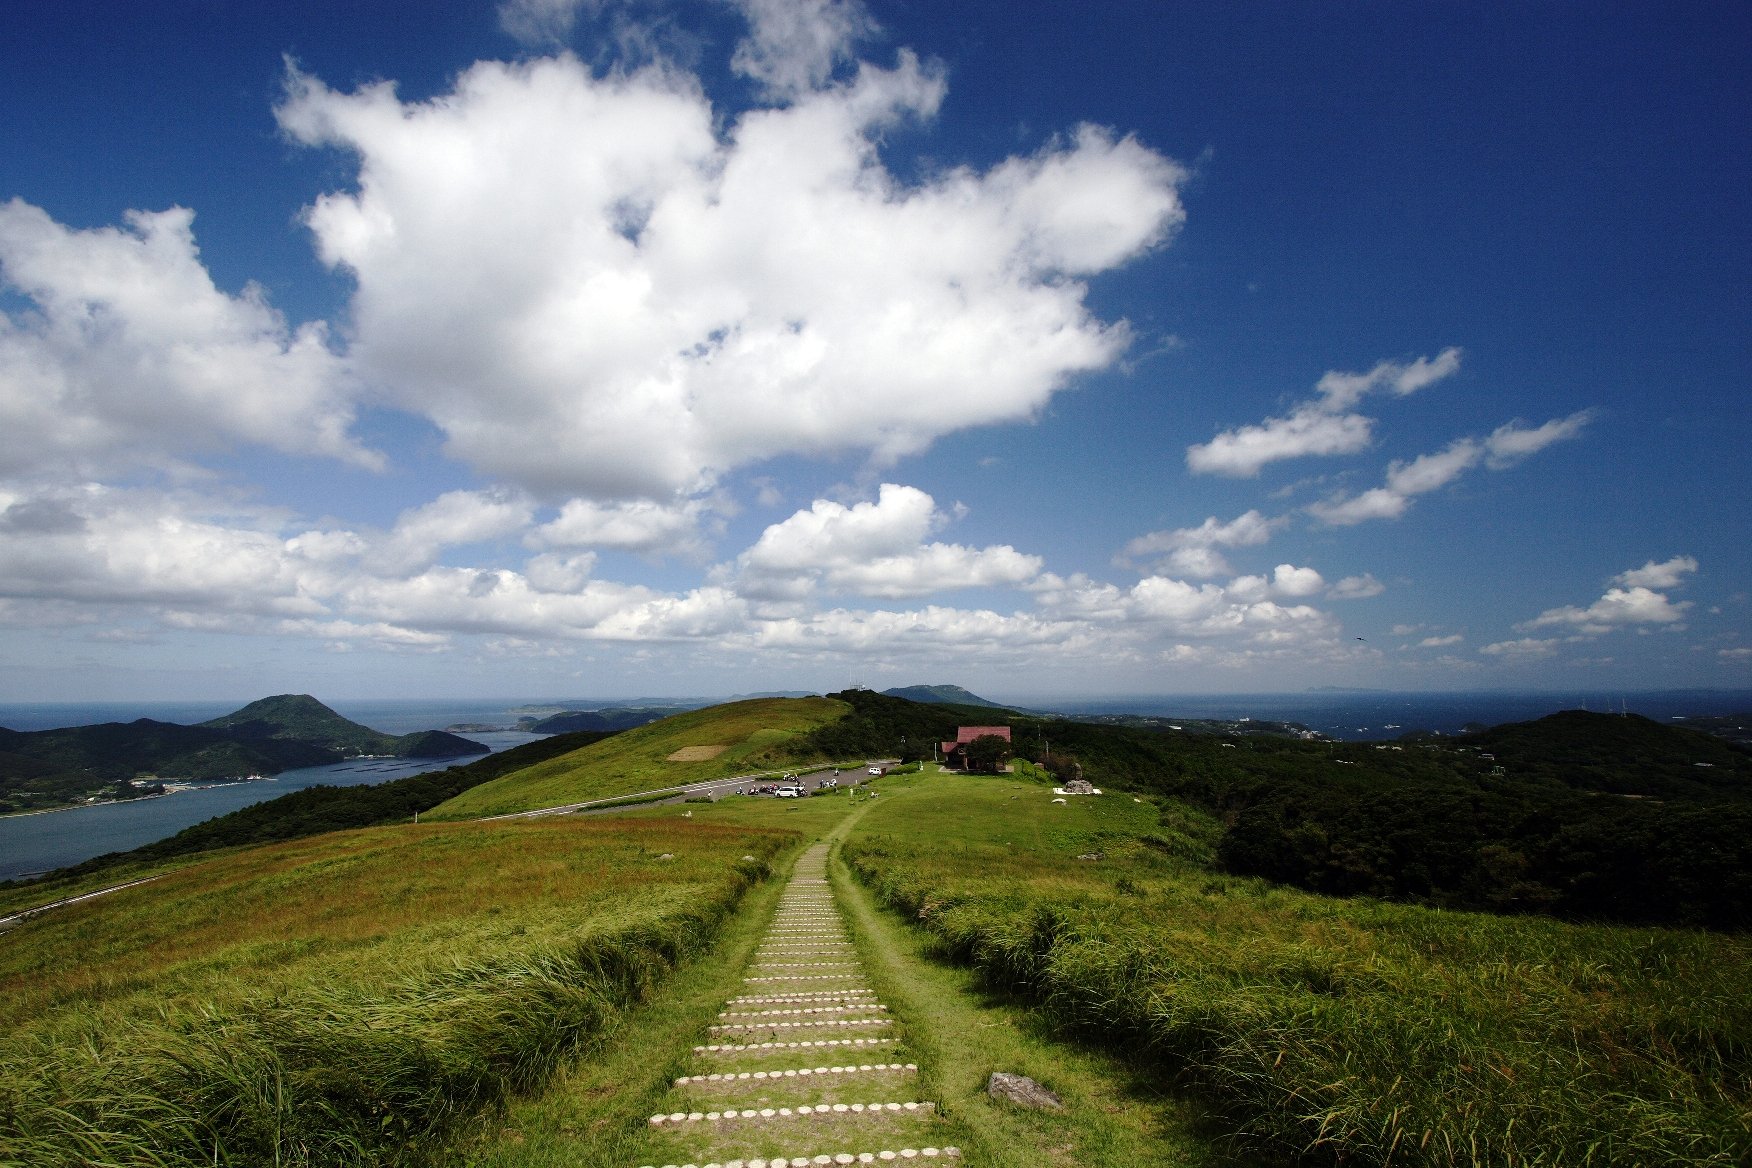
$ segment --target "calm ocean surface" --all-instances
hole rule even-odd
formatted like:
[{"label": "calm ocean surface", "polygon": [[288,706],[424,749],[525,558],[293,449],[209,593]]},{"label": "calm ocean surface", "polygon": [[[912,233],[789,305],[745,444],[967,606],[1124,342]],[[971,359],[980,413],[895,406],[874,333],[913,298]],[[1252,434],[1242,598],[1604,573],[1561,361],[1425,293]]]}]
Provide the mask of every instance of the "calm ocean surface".
[{"label": "calm ocean surface", "polygon": [[1399,693],[1380,691],[1340,691],[1269,694],[1132,697],[1060,703],[1045,707],[1071,715],[1100,712],[1210,719],[1249,718],[1300,723],[1333,739],[1352,741],[1393,738],[1416,728],[1454,734],[1470,723],[1490,725],[1535,719],[1561,710],[1584,709],[1600,712],[1626,711],[1664,722],[1699,716],[1752,713],[1752,690],[1689,690],[1652,692],[1584,691],[1542,693],[1487,692]]},{"label": "calm ocean surface", "polygon": [[[1389,739],[1414,728],[1454,733],[1469,723],[1493,724],[1531,719],[1562,709],[1628,710],[1663,722],[1690,716],[1752,712],[1752,691],[1695,690],[1646,693],[1579,691],[1568,693],[1417,693],[1353,692],[1135,697],[1071,702],[1023,702],[1018,704],[1070,714],[1108,712],[1206,719],[1244,718],[1298,722],[1337,740]],[[344,785],[371,784],[451,764],[370,759],[285,772],[269,780],[212,786],[153,799],[24,816],[0,817],[0,880],[35,874],[109,852],[140,846],[217,815],[316,784]],[[329,703],[342,715],[384,732],[397,734],[464,723],[511,727],[525,705],[555,709],[557,704],[543,702],[406,700]],[[147,718],[188,724],[213,718],[239,708],[244,702],[203,703],[0,704],[0,726],[23,731]],[[464,734],[498,751],[539,737],[511,730]]]}]

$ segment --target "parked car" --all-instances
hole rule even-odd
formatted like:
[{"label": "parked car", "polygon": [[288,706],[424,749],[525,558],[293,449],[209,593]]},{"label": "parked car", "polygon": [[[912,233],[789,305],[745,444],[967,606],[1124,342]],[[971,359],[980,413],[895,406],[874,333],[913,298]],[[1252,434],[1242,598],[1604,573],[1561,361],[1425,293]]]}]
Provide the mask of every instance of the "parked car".
[{"label": "parked car", "polygon": [[802,787],[793,785],[784,785],[776,788],[774,794],[780,798],[796,798],[804,796],[805,793]]},{"label": "parked car", "polygon": [[867,774],[870,776],[880,776],[884,773],[883,768],[879,767],[873,766],[868,768]]}]

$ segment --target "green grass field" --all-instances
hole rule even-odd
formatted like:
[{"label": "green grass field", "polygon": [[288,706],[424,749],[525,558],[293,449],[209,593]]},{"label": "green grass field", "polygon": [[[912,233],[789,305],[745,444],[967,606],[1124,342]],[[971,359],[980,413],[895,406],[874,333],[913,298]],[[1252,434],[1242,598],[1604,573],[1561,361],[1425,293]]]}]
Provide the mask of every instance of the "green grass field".
[{"label": "green grass field", "polygon": [[[422,818],[461,819],[523,811],[778,768],[799,760],[792,744],[811,729],[841,719],[850,709],[844,703],[824,698],[754,699],[681,714],[621,733],[577,751],[477,786],[438,806]],[[722,746],[716,756],[677,762],[670,757],[679,752]]]},{"label": "green grass field", "polygon": [[0,953],[0,1164],[422,1164],[464,1126],[590,1048],[609,1019],[643,998],[681,961],[707,947],[742,894],[797,837],[789,832],[666,821],[573,820],[562,822],[438,825],[347,832],[245,851],[175,870],[154,883],[43,916],[9,932]]},{"label": "green grass field", "polygon": [[930,931],[943,954],[978,969],[990,984],[1026,994],[1049,1020],[1143,1054],[1167,1077],[1196,1087],[1259,1145],[1282,1154],[1312,1149],[1347,1162],[1382,1164],[1745,1164],[1752,1159],[1752,944],[1743,938],[1696,932],[1587,926],[1325,898],[1214,873],[1201,862],[1215,826],[1194,813],[1116,793],[1055,803],[1048,788],[1023,778],[930,777],[900,781],[860,822],[845,850],[850,864],[881,899]]}]

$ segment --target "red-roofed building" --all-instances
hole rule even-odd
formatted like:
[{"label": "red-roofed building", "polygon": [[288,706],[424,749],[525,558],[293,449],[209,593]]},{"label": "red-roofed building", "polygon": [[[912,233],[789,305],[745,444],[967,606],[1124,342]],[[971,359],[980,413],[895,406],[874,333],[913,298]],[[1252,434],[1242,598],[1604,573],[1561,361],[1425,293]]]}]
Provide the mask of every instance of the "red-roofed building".
[{"label": "red-roofed building", "polygon": [[948,765],[964,765],[964,760],[961,756],[962,749],[969,743],[978,738],[988,736],[997,736],[1008,742],[1012,741],[1011,728],[1007,725],[1001,726],[968,726],[958,727],[956,740],[940,743],[944,763]]}]

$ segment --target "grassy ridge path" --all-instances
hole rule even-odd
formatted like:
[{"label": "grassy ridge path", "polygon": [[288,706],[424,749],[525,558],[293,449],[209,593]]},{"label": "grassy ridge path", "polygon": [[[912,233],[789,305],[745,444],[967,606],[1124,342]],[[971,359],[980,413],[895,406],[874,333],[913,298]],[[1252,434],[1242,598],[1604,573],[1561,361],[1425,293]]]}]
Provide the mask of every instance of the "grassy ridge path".
[{"label": "grassy ridge path", "polygon": [[918,1064],[905,1061],[905,1041],[896,1036],[895,1022],[871,988],[826,878],[828,845],[818,842],[800,857],[762,943],[743,976],[743,992],[727,1001],[703,1044],[694,1046],[695,1072],[678,1078],[662,1109],[650,1117],[652,1165],[721,1165],[725,1168],[774,1168],[797,1165],[953,1160],[960,1157],[932,1102],[917,1098]]},{"label": "grassy ridge path", "polygon": [[[712,955],[682,968],[595,1053],[562,1075],[546,1093],[516,1102],[507,1117],[454,1160],[467,1168],[636,1168],[647,1165],[780,1163],[777,1157],[858,1155],[957,1148],[961,1159],[914,1157],[913,1163],[965,1164],[985,1168],[1236,1168],[1222,1137],[1198,1112],[1101,1049],[1084,1049],[1046,1031],[1023,1004],[988,995],[969,972],[931,959],[928,936],[877,905],[837,859],[837,847],[874,801],[814,801],[786,810],[821,839],[802,854],[791,882],[771,882],[751,892]],[[1026,1111],[987,1097],[984,1081],[996,1069],[1029,1075],[1064,1097],[1063,1111]],[[829,890],[840,931],[810,938],[775,932],[777,913],[827,914]],[[819,967],[813,972],[857,975],[818,982],[744,982],[744,977],[797,976],[809,970],[750,967],[780,961],[858,961],[858,966]],[[735,800],[696,812],[701,821],[772,815],[765,802]],[[722,1019],[719,1014],[848,1006],[856,1002],[888,1009]],[[697,1051],[692,1048],[823,1040],[850,1045]],[[890,1025],[806,1028],[772,1023],[890,1018]],[[759,1134],[842,1137],[837,1141],[754,1143]],[[869,1103],[928,1102],[931,1107],[872,1115]],[[772,1109],[775,1115],[724,1123],[721,1114],[735,1104],[737,1111]],[[909,798],[911,782],[885,784],[881,803]],[[765,1022],[768,1032],[708,1029]],[[814,1118],[818,1102],[849,1109]],[[799,1000],[758,1003],[734,999],[785,996]],[[750,1079],[710,1079],[733,1073]]]}]

